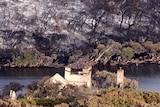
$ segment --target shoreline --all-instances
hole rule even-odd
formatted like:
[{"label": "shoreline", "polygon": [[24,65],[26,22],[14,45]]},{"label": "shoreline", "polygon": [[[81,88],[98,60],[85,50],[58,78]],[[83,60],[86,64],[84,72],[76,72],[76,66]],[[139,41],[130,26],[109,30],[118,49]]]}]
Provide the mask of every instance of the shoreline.
[{"label": "shoreline", "polygon": [[[135,61],[130,61],[119,63],[113,62],[104,64],[102,63],[97,63],[92,66],[95,66],[99,64],[103,65],[101,66],[106,66],[107,65],[112,67],[117,66],[126,66],[132,64],[136,64],[134,65],[139,66],[141,64],[155,64],[160,65],[160,61],[148,61],[150,60],[146,61],[141,61],[133,60]],[[11,68],[58,68],[56,69],[61,68],[62,68],[66,66],[68,64],[64,65],[66,64],[55,64],[55,66],[53,62],[53,65],[49,66],[42,65],[38,66],[40,65],[36,66],[38,65],[29,65],[31,64],[25,65],[21,64],[17,65],[11,64],[12,65],[8,64],[0,65],[0,70],[2,67]]]}]

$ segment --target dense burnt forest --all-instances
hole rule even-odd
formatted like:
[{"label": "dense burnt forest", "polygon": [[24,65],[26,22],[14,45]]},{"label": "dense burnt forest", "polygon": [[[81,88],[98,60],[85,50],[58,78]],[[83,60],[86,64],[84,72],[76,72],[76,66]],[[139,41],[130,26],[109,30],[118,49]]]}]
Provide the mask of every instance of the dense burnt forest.
[{"label": "dense burnt forest", "polygon": [[[0,59],[0,63],[6,66],[51,66],[70,63],[75,61],[80,58],[83,58],[87,60],[94,60],[104,51],[109,47],[111,47],[111,50],[107,52],[101,57],[100,62],[103,62],[105,64],[109,61],[117,64],[121,62],[125,63],[129,61],[139,63],[139,60],[143,60],[142,62],[148,61],[159,62],[159,50],[160,14],[160,2],[157,0],[147,1],[149,0],[98,0],[100,1],[92,0],[45,0],[47,1],[39,0],[12,0],[8,1],[4,0],[0,0],[0,12],[2,13],[0,16],[0,46],[1,50]],[[13,53],[9,51],[13,49]],[[138,58],[138,62],[134,60]],[[3,54],[4,52],[9,54]]]}]

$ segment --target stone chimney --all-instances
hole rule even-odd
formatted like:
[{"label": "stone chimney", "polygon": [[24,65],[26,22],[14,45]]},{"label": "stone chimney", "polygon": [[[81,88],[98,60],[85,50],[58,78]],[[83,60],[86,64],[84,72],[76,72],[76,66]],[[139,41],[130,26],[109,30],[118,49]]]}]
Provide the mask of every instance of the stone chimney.
[{"label": "stone chimney", "polygon": [[118,69],[117,72],[117,84],[118,88],[122,88],[123,90],[124,84],[124,70],[120,67],[119,71]]},{"label": "stone chimney", "polygon": [[10,96],[11,100],[16,100],[17,99],[16,92],[12,90],[10,90]]}]

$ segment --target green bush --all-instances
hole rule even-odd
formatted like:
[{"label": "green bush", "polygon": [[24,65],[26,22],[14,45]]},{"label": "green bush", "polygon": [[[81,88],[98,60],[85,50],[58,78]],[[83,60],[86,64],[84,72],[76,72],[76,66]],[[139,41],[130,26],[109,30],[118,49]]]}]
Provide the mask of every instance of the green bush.
[{"label": "green bush", "polygon": [[147,91],[145,92],[141,92],[137,93],[145,100],[145,102],[150,104],[153,103],[160,103],[160,93],[156,92],[151,91],[153,92]]},{"label": "green bush", "polygon": [[126,99],[115,97],[114,97],[110,99],[112,103],[115,107],[121,107],[119,106],[124,107],[128,107],[132,105],[136,105],[136,102],[130,99]]},{"label": "green bush", "polygon": [[35,105],[39,105],[49,107],[54,107],[54,105],[59,104],[60,104],[64,101],[59,99],[55,100],[49,99],[44,99],[46,98],[40,99],[39,98],[37,99],[30,100],[26,99],[20,99],[20,102],[23,104],[28,104]]},{"label": "green bush", "polygon": [[126,56],[127,58],[131,59],[133,56],[133,49],[130,47],[124,47],[122,50],[122,54]]},{"label": "green bush", "polygon": [[18,100],[23,104],[31,104],[36,105],[36,102],[33,100],[22,99]]},{"label": "green bush", "polygon": [[16,62],[21,63],[25,60],[20,56],[16,57],[18,58],[15,58]]},{"label": "green bush", "polygon": [[22,55],[17,57],[16,59],[15,57],[15,61],[19,63],[26,62],[35,62],[36,60],[35,56],[31,53],[29,52],[22,52]]},{"label": "green bush", "polygon": [[35,61],[35,58],[33,54],[28,52],[24,52],[23,54],[26,61],[33,62]]},{"label": "green bush", "polygon": [[111,56],[112,54],[112,52],[110,51],[105,51],[104,54],[106,56]]},{"label": "green bush", "polygon": [[132,46],[136,52],[140,52],[144,50],[144,48],[140,43],[136,42],[130,41],[131,48]]},{"label": "green bush", "polygon": [[107,92],[112,92],[118,90],[118,89],[114,87],[110,87],[105,90]]},{"label": "green bush", "polygon": [[64,101],[60,99],[53,100],[51,99],[47,99],[43,98],[45,99],[34,99],[34,100],[38,106],[39,105],[50,107],[54,107],[54,105],[59,104],[60,104]]}]

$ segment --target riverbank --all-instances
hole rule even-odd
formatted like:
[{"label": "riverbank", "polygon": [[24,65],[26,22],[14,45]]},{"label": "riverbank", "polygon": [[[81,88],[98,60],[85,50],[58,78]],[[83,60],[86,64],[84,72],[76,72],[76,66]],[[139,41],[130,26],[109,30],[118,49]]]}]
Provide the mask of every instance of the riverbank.
[{"label": "riverbank", "polygon": [[[142,90],[151,90],[155,91],[160,92],[160,86],[158,85],[160,80],[159,75],[160,77],[160,65],[148,63],[149,64],[139,64],[137,67],[135,64],[131,64],[123,66],[121,65],[113,66],[107,65],[105,66],[101,65],[97,65],[93,67],[93,74],[97,72],[95,71],[101,71],[105,70],[116,73],[120,66],[121,67],[125,70],[124,75],[128,78],[136,80],[139,82],[139,89]],[[30,84],[27,82],[34,80],[35,82],[39,80],[45,76],[52,76],[57,73],[60,73],[62,77],[63,75],[64,77],[64,68],[51,68],[45,67],[31,68],[29,67],[23,68],[16,67],[18,68],[3,68],[3,66],[0,70],[1,84],[5,84],[3,85],[1,85],[0,89],[1,88],[5,85],[9,84],[9,82],[20,82],[21,84],[26,86],[26,83]]]},{"label": "riverbank", "polygon": [[[75,48],[72,52],[66,53],[61,53],[54,51],[48,53],[49,50],[43,51],[44,50],[39,50],[35,47],[25,50],[14,49],[2,50],[1,48],[0,56],[1,56],[0,60],[1,66],[10,67],[55,67],[59,68],[74,62],[80,59],[93,63],[93,67],[95,64],[100,63],[104,65],[108,64],[111,66],[121,65],[134,64],[138,65],[144,63],[151,63],[160,64],[160,54],[158,53],[159,47],[158,48],[158,43],[152,43],[152,47],[149,46],[151,45],[150,41],[146,41],[145,43],[141,44],[137,42],[131,41],[120,43],[110,39],[105,41],[107,43],[100,41],[96,44],[92,43],[92,44],[86,46],[87,50],[83,48]],[[153,47],[155,51],[152,49]],[[6,53],[8,54],[3,54]]]}]

